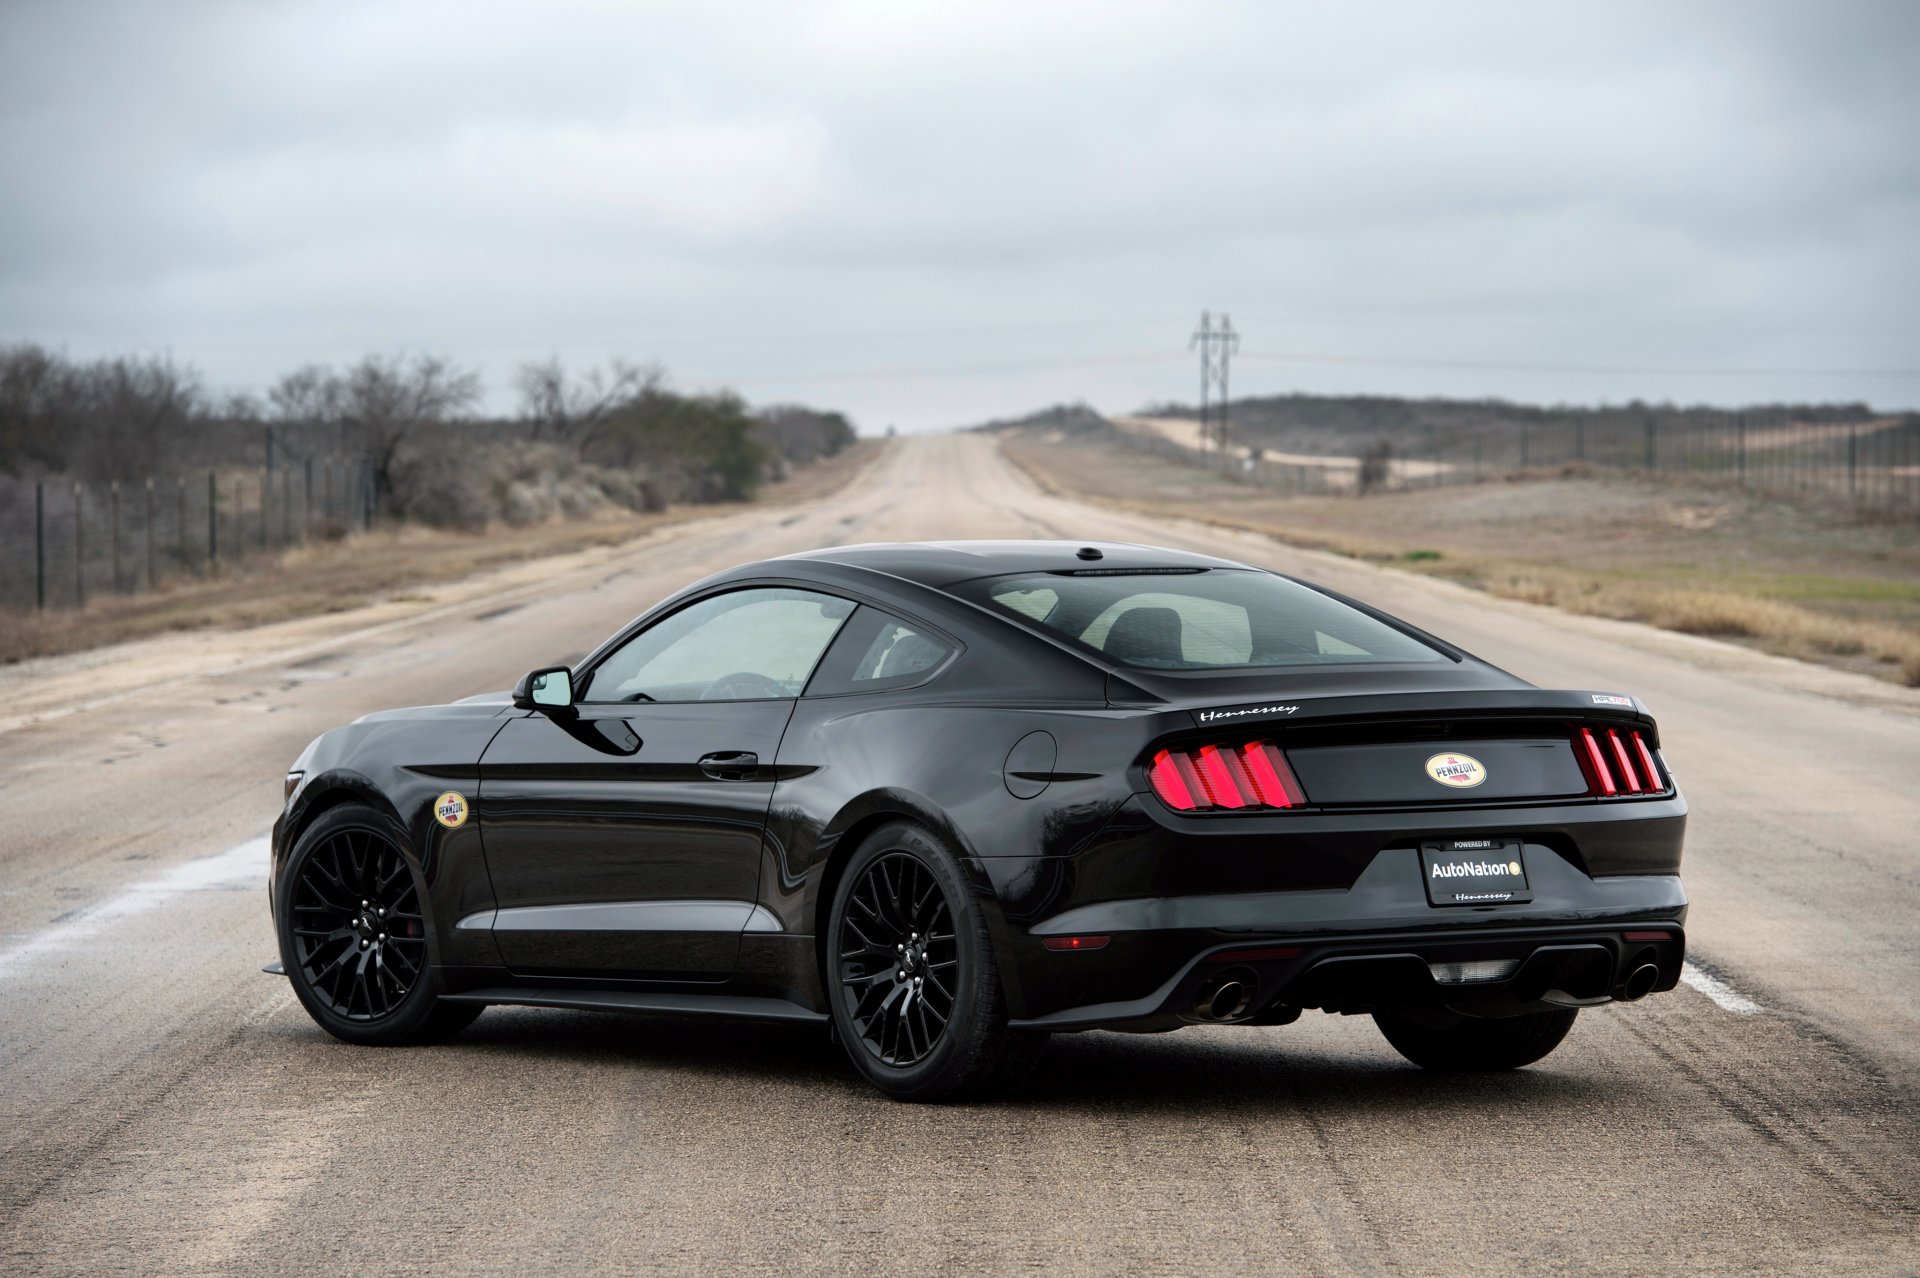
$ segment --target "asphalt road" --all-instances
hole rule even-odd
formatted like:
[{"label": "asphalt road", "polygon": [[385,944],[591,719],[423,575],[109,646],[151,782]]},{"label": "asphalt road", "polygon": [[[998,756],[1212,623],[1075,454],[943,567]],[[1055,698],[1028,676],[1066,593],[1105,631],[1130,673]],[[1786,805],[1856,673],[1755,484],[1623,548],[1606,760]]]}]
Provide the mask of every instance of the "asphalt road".
[{"label": "asphalt road", "polygon": [[[232,635],[179,636],[0,671],[0,1272],[10,1273],[1039,1272],[1914,1272],[1920,1268],[1920,850],[1920,695],[1681,636],[1559,614],[1195,524],[1172,526],[1036,493],[981,436],[901,440],[852,488],[821,504],[728,514],[641,540],[403,597],[376,608]],[[260,965],[274,954],[263,890],[264,842],[285,765],[313,734],[367,710],[500,689],[528,667],[577,655],[665,590],[740,559],[833,543],[942,536],[1101,537],[1200,547],[1294,571],[1385,605],[1540,684],[1639,692],[1661,717],[1671,758],[1694,809],[1687,864],[1698,972],[1671,996],[1584,1013],[1565,1046],[1540,1067],[1496,1078],[1436,1079],[1403,1066],[1365,1019],[1312,1015],[1292,1027],[1056,1037],[1028,1093],[987,1107],[898,1106],[858,1085],[820,1033],[495,1008],[449,1046],[406,1050],[351,1049],[325,1037]]]}]

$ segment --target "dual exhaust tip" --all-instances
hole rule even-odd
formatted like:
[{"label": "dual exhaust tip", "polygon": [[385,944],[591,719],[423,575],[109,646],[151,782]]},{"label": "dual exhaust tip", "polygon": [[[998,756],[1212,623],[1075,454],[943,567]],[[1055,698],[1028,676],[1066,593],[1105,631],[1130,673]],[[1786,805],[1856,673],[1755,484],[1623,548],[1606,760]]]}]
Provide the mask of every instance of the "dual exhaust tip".
[{"label": "dual exhaust tip", "polygon": [[1244,1016],[1251,1005],[1258,979],[1250,972],[1228,972],[1206,984],[1192,1010],[1203,1020],[1219,1022],[1233,1021]]},{"label": "dual exhaust tip", "polygon": [[[1193,1007],[1193,1013],[1203,1020],[1217,1022],[1231,1022],[1246,1015],[1255,994],[1257,979],[1252,972],[1230,972],[1209,982],[1202,990]],[[1613,993],[1618,1002],[1636,1002],[1650,994],[1659,981],[1660,972],[1656,963],[1644,962],[1633,968]]]},{"label": "dual exhaust tip", "polygon": [[1654,963],[1642,963],[1631,971],[1615,993],[1615,1000],[1622,1002],[1635,1002],[1645,997],[1653,990],[1659,979],[1659,969]]}]

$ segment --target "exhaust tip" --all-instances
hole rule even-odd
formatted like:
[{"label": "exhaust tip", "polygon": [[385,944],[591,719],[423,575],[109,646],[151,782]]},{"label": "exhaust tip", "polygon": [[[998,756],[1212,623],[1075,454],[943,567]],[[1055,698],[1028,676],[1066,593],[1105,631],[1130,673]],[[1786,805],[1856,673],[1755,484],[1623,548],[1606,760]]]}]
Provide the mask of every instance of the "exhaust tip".
[{"label": "exhaust tip", "polygon": [[1651,992],[1659,978],[1659,969],[1654,963],[1643,963],[1635,968],[1624,981],[1617,996],[1618,1001],[1627,1002],[1638,1001]]},{"label": "exhaust tip", "polygon": [[1206,987],[1194,1006],[1195,1013],[1204,1019],[1216,1021],[1229,1021],[1244,1015],[1251,1003],[1254,990],[1254,982],[1237,975],[1231,975]]}]

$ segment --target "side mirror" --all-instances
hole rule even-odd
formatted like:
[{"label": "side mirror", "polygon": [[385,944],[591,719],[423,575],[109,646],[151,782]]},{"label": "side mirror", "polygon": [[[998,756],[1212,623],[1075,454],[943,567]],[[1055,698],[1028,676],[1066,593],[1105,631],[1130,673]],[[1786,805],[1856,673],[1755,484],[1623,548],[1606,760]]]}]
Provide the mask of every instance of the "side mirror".
[{"label": "side mirror", "polygon": [[569,709],[574,703],[570,668],[562,666],[536,670],[522,677],[513,689],[512,702],[516,708],[534,710]]}]

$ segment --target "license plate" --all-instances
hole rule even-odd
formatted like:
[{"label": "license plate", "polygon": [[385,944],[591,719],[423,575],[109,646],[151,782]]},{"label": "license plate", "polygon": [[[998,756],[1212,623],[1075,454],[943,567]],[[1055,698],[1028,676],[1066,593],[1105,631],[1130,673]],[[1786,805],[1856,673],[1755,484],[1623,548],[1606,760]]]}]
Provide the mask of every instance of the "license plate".
[{"label": "license plate", "polygon": [[1422,871],[1430,903],[1435,906],[1454,905],[1484,905],[1531,901],[1532,897],[1523,862],[1521,843],[1517,840],[1487,839],[1463,839],[1423,844],[1421,850]]}]

